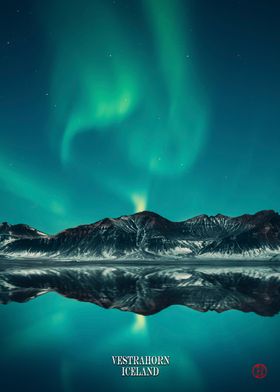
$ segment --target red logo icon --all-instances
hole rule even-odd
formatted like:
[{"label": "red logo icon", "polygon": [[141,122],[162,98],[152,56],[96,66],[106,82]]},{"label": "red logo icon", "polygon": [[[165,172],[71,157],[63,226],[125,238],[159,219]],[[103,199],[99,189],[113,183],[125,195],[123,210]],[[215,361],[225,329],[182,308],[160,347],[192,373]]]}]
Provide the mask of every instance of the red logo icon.
[{"label": "red logo icon", "polygon": [[252,368],[252,374],[254,378],[261,379],[265,378],[267,375],[267,369],[266,365],[262,364],[255,364]]}]

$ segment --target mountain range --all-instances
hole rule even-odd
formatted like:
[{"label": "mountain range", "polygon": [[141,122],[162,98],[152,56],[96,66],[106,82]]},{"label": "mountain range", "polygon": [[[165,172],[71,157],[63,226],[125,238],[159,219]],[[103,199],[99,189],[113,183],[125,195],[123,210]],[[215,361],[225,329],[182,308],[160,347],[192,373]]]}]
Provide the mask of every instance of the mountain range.
[{"label": "mountain range", "polygon": [[141,259],[168,258],[220,258],[229,259],[250,258],[279,259],[280,251],[280,215],[276,212],[269,209],[252,214],[246,214],[236,217],[230,217],[220,214],[214,216],[202,215],[180,222],[173,222],[155,213],[146,211],[117,218],[106,218],[94,223],[67,229],[54,235],[49,235],[24,224],[11,225],[6,222],[0,224],[0,256],[5,257],[40,257],[70,259]]}]

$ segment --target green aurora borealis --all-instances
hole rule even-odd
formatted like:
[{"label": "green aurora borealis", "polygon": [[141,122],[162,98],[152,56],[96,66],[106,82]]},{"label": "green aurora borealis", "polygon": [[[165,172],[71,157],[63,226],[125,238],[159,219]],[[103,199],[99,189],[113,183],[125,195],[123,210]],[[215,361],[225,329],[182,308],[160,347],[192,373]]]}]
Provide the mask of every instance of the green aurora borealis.
[{"label": "green aurora borealis", "polygon": [[[55,112],[53,129],[60,132],[55,139],[59,139],[61,162],[66,163],[73,159],[71,152],[76,139],[82,132],[108,132],[108,140],[116,134],[120,158],[129,164],[134,165],[146,173],[174,176],[189,169],[196,158],[202,145],[206,128],[204,104],[200,96],[193,65],[188,60],[188,54],[191,50],[191,45],[184,37],[184,20],[181,9],[183,3],[176,1],[144,1],[142,6],[143,20],[133,22],[137,25],[132,27],[132,21],[128,19],[126,14],[119,14],[113,4],[109,8],[107,2],[97,4],[90,2],[78,25],[76,17],[80,9],[80,3],[70,4],[70,10],[67,1],[61,2],[58,8],[55,4],[52,11],[58,21],[62,19],[66,8],[69,12],[63,25],[54,22],[57,39],[55,51],[53,83],[53,98],[59,109]],[[150,31],[149,39],[140,50],[136,47],[143,30]]]},{"label": "green aurora borealis", "polygon": [[[2,27],[4,33],[2,93],[1,97],[0,198],[3,207],[2,220],[13,222],[26,222],[48,232],[55,232],[66,227],[94,221],[107,216],[117,216],[144,209],[153,210],[173,220],[180,220],[201,213],[235,215],[267,208],[277,209],[280,190],[277,182],[279,163],[276,158],[278,134],[278,112],[275,104],[279,75],[275,73],[277,56],[272,45],[277,38],[273,33],[272,9],[259,13],[257,6],[252,26],[256,27],[254,37],[246,24],[244,15],[250,11],[249,5],[240,6],[233,2],[214,11],[203,2],[173,0],[103,1],[66,1],[34,2],[30,0],[25,8],[9,4]],[[263,22],[267,29],[261,29]]]}]

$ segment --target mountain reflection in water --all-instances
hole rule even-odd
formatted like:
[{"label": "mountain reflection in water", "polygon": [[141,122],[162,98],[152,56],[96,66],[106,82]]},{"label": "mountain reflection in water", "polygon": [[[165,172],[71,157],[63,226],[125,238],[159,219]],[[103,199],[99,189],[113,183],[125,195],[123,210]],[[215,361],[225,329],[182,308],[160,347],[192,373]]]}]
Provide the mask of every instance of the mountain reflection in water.
[{"label": "mountain reflection in water", "polygon": [[0,267],[0,303],[5,304],[13,301],[18,302],[26,302],[48,292],[56,292],[66,297],[95,304],[108,309],[112,308],[144,315],[154,314],[171,305],[183,305],[202,312],[211,311],[222,312],[233,309],[245,312],[252,312],[264,316],[272,316],[278,313],[280,309],[280,267],[276,264],[263,264],[252,262],[245,265],[240,262],[231,263],[220,265],[218,261],[207,264],[184,263],[172,262],[157,264],[153,262],[140,262],[104,263],[50,262],[43,260],[1,260]]}]

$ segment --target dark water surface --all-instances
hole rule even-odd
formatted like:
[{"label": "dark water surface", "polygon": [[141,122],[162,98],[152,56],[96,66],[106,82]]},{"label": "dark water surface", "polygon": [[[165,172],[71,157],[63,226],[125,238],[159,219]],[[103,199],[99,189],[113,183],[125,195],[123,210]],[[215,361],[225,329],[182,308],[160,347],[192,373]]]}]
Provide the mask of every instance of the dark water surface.
[{"label": "dark water surface", "polygon": [[[180,305],[170,306],[152,315],[144,316],[115,309],[106,309],[88,302],[72,300],[53,291],[23,303],[12,302],[0,306],[1,333],[0,338],[0,371],[1,391],[63,391],[67,392],[94,391],[224,391],[277,391],[280,362],[280,319],[278,315],[264,317],[253,312],[246,313],[238,310],[230,310],[220,313],[209,311],[205,313]],[[171,270],[179,271],[180,297],[185,284],[190,282],[185,270],[209,274],[206,270],[224,271],[229,270],[241,271],[240,263],[222,265],[218,261],[210,266],[179,265],[171,262],[163,267],[168,273],[163,280],[158,280],[160,265],[138,264],[126,261],[125,269],[139,276],[139,270],[149,269],[149,274],[156,272],[146,286],[150,290],[147,294],[174,289],[174,279],[166,280]],[[159,377],[154,378],[125,378],[120,376],[120,369],[112,364],[111,355],[170,355],[170,366],[161,368]],[[264,300],[267,307],[277,295],[278,283],[278,265],[251,263],[245,268],[259,282],[253,286],[249,297]],[[41,283],[42,271],[46,270],[45,261],[19,262],[9,260],[0,262],[0,274],[2,278],[2,294],[16,287],[7,284],[7,276],[26,286],[26,279],[22,280],[22,276],[34,275],[30,282],[34,282],[34,276],[39,274]],[[104,265],[90,266],[86,263],[61,263],[48,265],[47,270],[52,270],[54,275],[48,274],[44,283],[52,281],[58,270],[72,270],[65,285],[70,291],[75,286],[78,270],[104,271]],[[256,363],[265,363],[269,372],[265,379],[257,380],[251,376],[251,367]],[[109,287],[106,279],[99,289],[113,300],[112,293],[117,294],[111,279]],[[243,283],[236,286],[244,298],[249,296],[243,291]],[[109,263],[105,266],[110,271],[117,266]],[[262,283],[270,274],[269,285]],[[216,279],[211,287],[216,291],[217,283]],[[231,283],[231,297],[235,289]],[[132,282],[130,293],[135,289]],[[143,278],[147,282],[146,271]],[[7,286],[3,289],[3,279]]]}]

